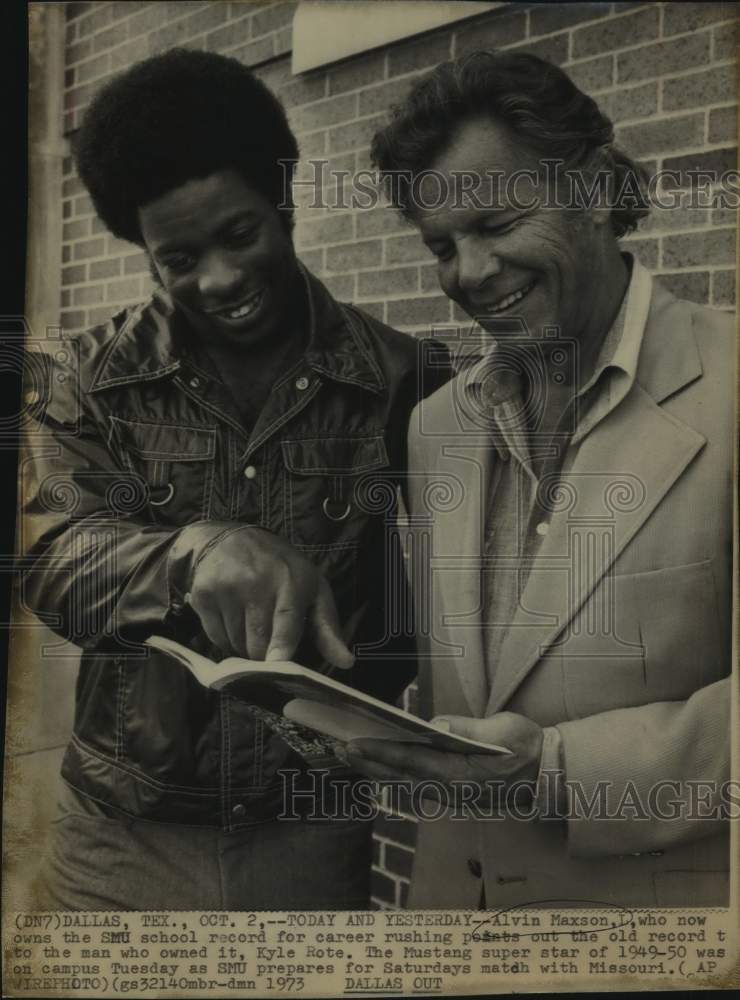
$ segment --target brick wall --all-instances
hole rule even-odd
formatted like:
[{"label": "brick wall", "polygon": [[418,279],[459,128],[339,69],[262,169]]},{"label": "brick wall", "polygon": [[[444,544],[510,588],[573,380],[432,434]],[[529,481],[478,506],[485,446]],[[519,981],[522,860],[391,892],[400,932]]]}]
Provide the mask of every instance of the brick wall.
[{"label": "brick wall", "polygon": [[[290,67],[291,29],[295,3],[209,2],[152,3],[118,2],[67,4],[64,131],[71,136],[89,99],[110,76],[135,61],[178,44],[231,54],[254,68],[284,101],[304,156],[328,159],[327,171],[369,168],[368,143],[389,105],[399,99],[417,76],[442,60],[481,46],[530,51],[563,65],[578,84],[595,97],[616,122],[619,145],[654,170],[698,168],[719,171],[736,167],[735,11],[730,3],[610,4],[510,4],[453,26],[293,78]],[[296,238],[300,256],[338,297],[356,302],[391,325],[413,332],[456,319],[456,312],[437,287],[434,264],[418,239],[388,210],[308,209],[312,190],[299,186]],[[76,330],[105,319],[118,308],[142,298],[150,286],[144,254],[106,234],[67,157],[59,210],[64,218],[61,322],[66,330]],[[727,309],[735,302],[735,216],[729,210],[715,209],[655,213],[628,242],[647,266],[664,277],[676,294]],[[415,831],[412,821],[387,817],[376,824],[375,901],[378,906],[404,905]]]}]

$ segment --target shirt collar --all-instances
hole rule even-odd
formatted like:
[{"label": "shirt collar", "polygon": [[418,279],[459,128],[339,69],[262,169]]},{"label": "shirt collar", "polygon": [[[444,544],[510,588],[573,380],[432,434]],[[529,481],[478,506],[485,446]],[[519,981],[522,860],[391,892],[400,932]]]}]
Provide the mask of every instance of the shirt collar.
[{"label": "shirt collar", "polygon": [[[117,315],[113,321],[118,328],[103,355],[89,386],[90,392],[130,383],[155,380],[176,374],[185,358],[177,328],[181,319],[168,294],[158,287],[147,302]],[[305,359],[309,367],[334,380],[351,383],[378,393],[385,388],[385,380],[362,324],[349,309],[336,301],[321,282],[299,262],[299,271],[306,290],[308,335]]]}]

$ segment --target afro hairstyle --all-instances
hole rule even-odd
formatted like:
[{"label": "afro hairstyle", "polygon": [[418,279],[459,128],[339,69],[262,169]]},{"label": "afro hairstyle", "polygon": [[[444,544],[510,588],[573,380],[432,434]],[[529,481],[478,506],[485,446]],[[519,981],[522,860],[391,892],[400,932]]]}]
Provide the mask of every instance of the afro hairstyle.
[{"label": "afro hairstyle", "polygon": [[78,174],[89,192],[98,215],[114,235],[143,246],[137,209],[193,179],[206,177],[222,169],[234,169],[277,209],[287,231],[292,229],[293,213],[290,185],[299,150],[280,100],[248,69],[234,59],[217,54],[178,48],[135,64],[104,87],[90,104],[73,145]]}]

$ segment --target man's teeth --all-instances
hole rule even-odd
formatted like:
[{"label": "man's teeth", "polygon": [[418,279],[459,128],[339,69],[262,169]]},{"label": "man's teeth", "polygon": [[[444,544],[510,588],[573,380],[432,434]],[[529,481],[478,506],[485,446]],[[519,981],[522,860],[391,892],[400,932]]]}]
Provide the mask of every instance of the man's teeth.
[{"label": "man's teeth", "polygon": [[497,313],[505,310],[509,308],[514,304],[522,299],[532,288],[535,283],[532,283],[512,293],[503,299],[488,307],[486,311],[489,313]]},{"label": "man's teeth", "polygon": [[226,314],[230,319],[239,319],[245,317],[254,311],[260,300],[260,294],[258,293],[245,302],[242,306],[235,310],[228,311]]}]

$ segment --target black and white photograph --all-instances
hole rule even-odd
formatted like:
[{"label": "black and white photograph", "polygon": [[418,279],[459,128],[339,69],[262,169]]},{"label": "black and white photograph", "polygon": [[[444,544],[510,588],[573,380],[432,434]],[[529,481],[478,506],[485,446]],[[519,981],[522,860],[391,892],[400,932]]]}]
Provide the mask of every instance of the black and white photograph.
[{"label": "black and white photograph", "polygon": [[12,569],[3,808],[5,996],[471,995],[536,990],[729,988],[738,966],[736,601],[737,335],[737,3],[455,2],[444,0],[102,0],[28,4],[28,193],[25,315],[4,321],[3,362],[21,381],[19,413],[1,432],[18,447],[16,543],[1,557]]}]

